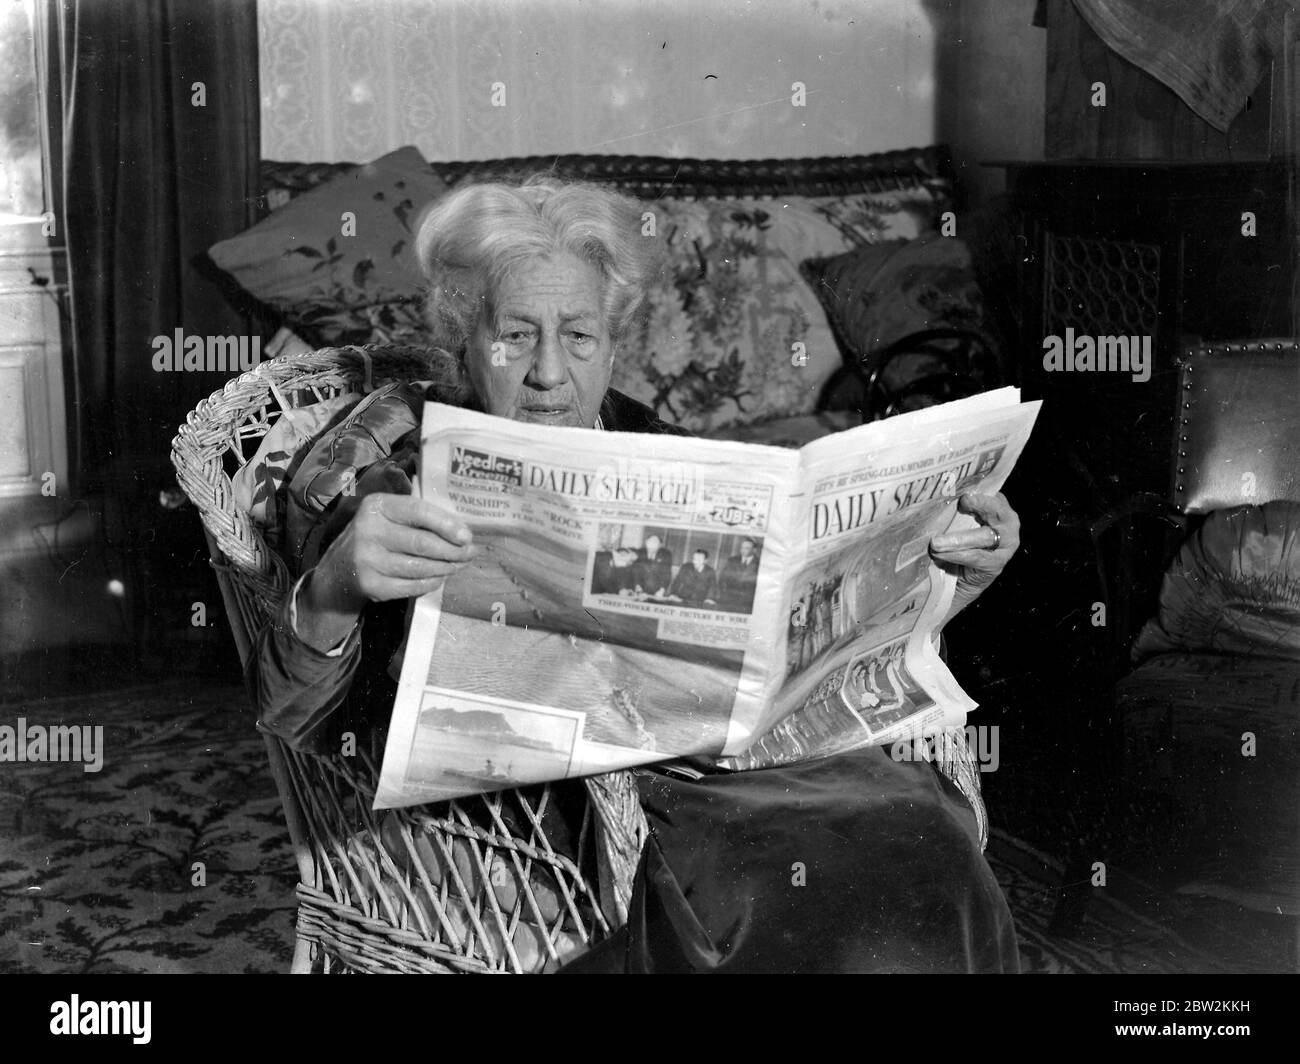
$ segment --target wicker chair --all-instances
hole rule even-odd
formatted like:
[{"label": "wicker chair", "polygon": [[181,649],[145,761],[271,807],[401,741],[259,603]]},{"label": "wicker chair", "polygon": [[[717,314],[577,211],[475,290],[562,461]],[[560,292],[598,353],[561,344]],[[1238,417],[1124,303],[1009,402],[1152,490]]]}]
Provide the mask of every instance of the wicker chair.
[{"label": "wicker chair", "polygon": [[[645,822],[630,772],[586,779],[586,801],[567,853],[552,845],[544,820],[558,793],[548,785],[378,814],[371,809],[379,771],[368,751],[322,757],[299,752],[268,735],[265,742],[300,870],[294,972],[523,972],[553,969],[564,955],[603,938],[626,919],[631,880],[645,836]],[[201,514],[224,602],[241,658],[247,664],[258,630],[276,611],[290,584],[286,568],[250,515],[236,505],[231,476],[248,463],[263,436],[284,412],[397,379],[415,379],[427,364],[413,348],[332,348],[265,362],[199,403],[173,441],[172,459],[181,486]]]}]

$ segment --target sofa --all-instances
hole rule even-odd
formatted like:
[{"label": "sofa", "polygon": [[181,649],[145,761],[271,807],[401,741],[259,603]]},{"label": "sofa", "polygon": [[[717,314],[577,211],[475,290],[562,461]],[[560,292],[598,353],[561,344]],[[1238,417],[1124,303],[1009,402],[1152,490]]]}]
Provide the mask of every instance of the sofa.
[{"label": "sofa", "polygon": [[263,355],[363,343],[421,344],[425,336],[422,282],[411,247],[421,211],[442,193],[465,182],[546,172],[614,187],[644,202],[643,231],[663,238],[669,251],[665,275],[651,292],[647,317],[616,366],[612,386],[652,406],[662,417],[703,435],[793,446],[870,418],[974,393],[1002,383],[999,347],[990,328],[966,243],[952,234],[952,186],[946,149],[935,147],[854,157],[737,161],[621,156],[564,156],[430,164],[414,147],[404,147],[367,164],[263,162],[262,221],[211,248],[205,267],[271,336]]}]

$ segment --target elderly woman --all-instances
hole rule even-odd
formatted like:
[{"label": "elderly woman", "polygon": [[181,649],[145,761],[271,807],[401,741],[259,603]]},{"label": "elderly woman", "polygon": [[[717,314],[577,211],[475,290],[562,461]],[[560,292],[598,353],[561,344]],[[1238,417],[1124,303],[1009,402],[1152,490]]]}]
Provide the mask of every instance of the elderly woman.
[{"label": "elderly woman", "polygon": [[[383,725],[395,692],[390,657],[401,640],[405,601],[433,590],[477,555],[470,531],[438,504],[409,495],[421,404],[426,394],[451,395],[493,415],[541,424],[636,432],[677,432],[640,404],[608,388],[614,361],[630,334],[660,260],[654,239],[641,235],[640,205],[603,189],[536,177],[520,186],[477,184],[450,193],[423,221],[417,248],[430,282],[429,316],[440,346],[456,360],[452,388],[391,387],[372,394],[314,446],[290,487],[291,562],[302,572],[280,618],[263,631],[249,674],[262,727],[303,748],[326,748],[341,729]],[[1018,969],[1014,931],[1006,903],[981,853],[974,813],[955,786],[927,760],[894,760],[885,748],[873,747],[797,765],[731,773],[701,762],[698,780],[668,770],[644,769],[637,776],[652,833],[637,871],[631,918],[624,930],[567,966],[580,971],[1005,971]],[[973,599],[1005,565],[1019,542],[1017,517],[1001,495],[965,497],[960,505],[1000,531],[999,549],[932,553],[961,576],[954,612]]]}]

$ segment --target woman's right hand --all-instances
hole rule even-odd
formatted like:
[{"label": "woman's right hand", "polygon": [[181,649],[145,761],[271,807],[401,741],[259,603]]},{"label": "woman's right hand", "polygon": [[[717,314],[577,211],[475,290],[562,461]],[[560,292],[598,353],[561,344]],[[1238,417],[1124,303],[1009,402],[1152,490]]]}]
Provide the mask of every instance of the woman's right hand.
[{"label": "woman's right hand", "polygon": [[298,607],[299,638],[324,651],[340,642],[352,630],[366,602],[418,597],[439,588],[445,579],[481,553],[481,548],[474,545],[469,528],[454,514],[430,501],[405,494],[374,492],[359,499],[353,516],[330,545],[300,591]]}]

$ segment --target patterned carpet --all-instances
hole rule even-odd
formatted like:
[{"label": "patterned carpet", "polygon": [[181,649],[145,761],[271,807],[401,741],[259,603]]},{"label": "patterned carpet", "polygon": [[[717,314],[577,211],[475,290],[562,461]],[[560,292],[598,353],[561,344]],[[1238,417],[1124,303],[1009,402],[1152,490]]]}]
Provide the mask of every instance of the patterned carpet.
[{"label": "patterned carpet", "polygon": [[0,706],[0,724],[12,724],[21,712],[30,724],[104,724],[104,764],[99,773],[88,773],[78,764],[5,764],[0,772],[0,971],[77,972],[262,972],[287,970],[292,954],[294,862],[260,736],[253,730],[241,687],[195,690],[192,681],[166,685],[122,690],[96,697],[51,699],[37,707]]},{"label": "patterned carpet", "polygon": [[[103,770],[88,774],[80,764],[6,763],[0,767],[0,972],[287,972],[292,952],[294,863],[260,737],[253,729],[241,687],[178,681],[99,695],[49,699],[39,705],[0,704],[0,723],[104,725]],[[1007,834],[995,833],[988,857],[1009,899],[1020,936],[1025,971],[1056,973],[1224,971],[1223,963],[1147,917],[1104,895],[1095,900],[1078,935],[1067,941],[1047,934],[1061,869],[1051,859]]]}]

